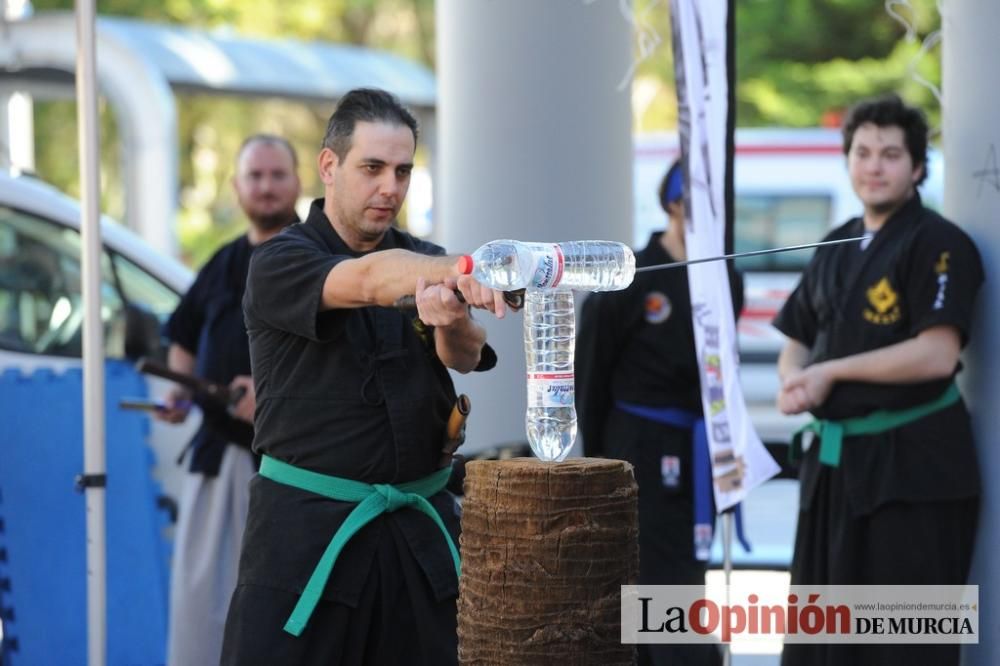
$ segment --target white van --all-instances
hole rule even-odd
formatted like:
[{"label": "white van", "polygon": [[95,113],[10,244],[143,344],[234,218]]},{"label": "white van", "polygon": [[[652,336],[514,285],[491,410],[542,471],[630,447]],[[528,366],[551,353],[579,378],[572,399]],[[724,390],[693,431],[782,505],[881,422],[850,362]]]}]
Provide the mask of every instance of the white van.
[{"label": "white van", "polygon": [[[735,139],[734,177],[735,195],[734,250],[739,252],[818,242],[830,228],[860,214],[862,207],[851,187],[843,155],[841,131],[832,129],[737,129]],[[812,255],[812,249],[740,259],[736,263],[745,278],[745,305],[738,325],[742,385],[753,422],[762,439],[770,445],[786,445],[792,432],[809,417],[787,417],[777,412],[774,402],[778,387],[775,361],[785,338],[769,324],[799,280],[800,273]],[[680,153],[676,133],[637,135],[634,144],[634,245],[642,247],[652,231],[663,229],[667,221],[656,196],[661,178]],[[926,205],[940,209],[943,198],[943,161],[940,153],[932,150],[929,155],[929,176],[920,190]]]}]

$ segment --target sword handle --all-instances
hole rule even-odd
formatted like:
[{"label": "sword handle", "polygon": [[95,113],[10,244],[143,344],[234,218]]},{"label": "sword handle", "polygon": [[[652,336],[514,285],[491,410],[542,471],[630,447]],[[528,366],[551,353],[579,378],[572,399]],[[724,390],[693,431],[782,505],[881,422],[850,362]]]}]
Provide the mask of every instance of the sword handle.
[{"label": "sword handle", "polygon": [[[523,308],[524,302],[524,289],[503,292],[503,298],[506,304],[513,310],[519,310]],[[415,295],[406,295],[396,299],[393,305],[396,309],[405,310],[416,310]],[[465,298],[457,288],[454,292],[458,300],[464,304]]]},{"label": "sword handle", "polygon": [[229,406],[239,401],[245,392],[242,386],[239,392],[233,392],[226,386],[200,378],[196,376],[178,372],[155,360],[144,356],[136,364],[136,370],[141,373],[148,374],[166,379],[189,389],[199,398],[225,406]]}]

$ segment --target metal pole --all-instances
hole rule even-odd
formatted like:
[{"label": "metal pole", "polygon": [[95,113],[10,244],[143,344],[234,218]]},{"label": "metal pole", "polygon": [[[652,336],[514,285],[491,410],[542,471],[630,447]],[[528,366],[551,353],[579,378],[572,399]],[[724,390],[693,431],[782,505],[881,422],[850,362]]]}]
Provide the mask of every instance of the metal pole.
[{"label": "metal pole", "polygon": [[99,148],[95,32],[95,0],[76,0],[77,42],[76,81],[81,198],[82,292],[84,306],[83,351],[84,470],[81,482],[85,495],[87,547],[87,590],[88,666],[103,666],[106,662],[106,585],[105,430],[104,344],[100,302],[101,250],[99,191]]},{"label": "metal pole", "polygon": [[688,260],[671,262],[667,263],[637,268],[634,273],[640,273],[718,261],[738,259],[747,257],[779,253],[853,242],[859,242],[865,240],[866,236],[841,239],[774,248],[769,249],[734,253]]},{"label": "metal pole", "polygon": [[[727,511],[722,514],[723,532],[722,538],[724,582],[725,588],[725,603],[727,607],[730,606],[730,591],[732,567],[732,548],[734,517],[732,511]],[[723,666],[730,666],[731,662],[731,646],[728,644],[723,644]]]}]

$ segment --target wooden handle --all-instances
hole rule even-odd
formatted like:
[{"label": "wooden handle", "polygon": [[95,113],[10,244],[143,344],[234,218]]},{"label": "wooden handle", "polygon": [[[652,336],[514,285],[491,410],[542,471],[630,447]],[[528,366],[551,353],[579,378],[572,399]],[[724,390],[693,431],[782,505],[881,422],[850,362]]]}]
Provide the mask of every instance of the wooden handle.
[{"label": "wooden handle", "polygon": [[[513,310],[519,310],[523,307],[524,301],[524,289],[502,293],[506,304]],[[405,295],[395,300],[393,306],[398,309],[403,310],[416,310],[415,295]],[[463,303],[466,301],[460,291],[456,289],[454,292],[458,300]]]},{"label": "wooden handle", "polygon": [[242,393],[236,398],[228,387],[191,375],[175,371],[163,364],[153,359],[143,357],[136,363],[136,370],[141,373],[160,377],[168,380],[190,389],[197,397],[206,399],[226,405],[236,402],[242,397]]},{"label": "wooden handle", "polygon": [[439,462],[439,467],[445,467],[450,464],[454,453],[464,442],[466,421],[471,410],[471,399],[465,394],[460,394],[450,414],[446,428],[446,440],[442,449],[442,456]]}]

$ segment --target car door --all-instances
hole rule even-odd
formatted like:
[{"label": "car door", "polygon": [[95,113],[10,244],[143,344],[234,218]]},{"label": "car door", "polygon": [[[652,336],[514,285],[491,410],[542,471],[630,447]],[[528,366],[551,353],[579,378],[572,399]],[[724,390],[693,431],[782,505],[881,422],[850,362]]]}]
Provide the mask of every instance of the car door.
[{"label": "car door", "polygon": [[[83,305],[81,292],[80,235],[76,229],[33,213],[0,204],[0,351],[32,357],[53,357],[57,359],[78,359],[82,352]],[[101,319],[104,325],[104,346],[107,359],[123,359],[160,351],[159,328],[179,302],[180,295],[130,259],[105,247],[101,260]],[[23,367],[36,367],[42,359],[21,359]],[[7,365],[15,362],[8,357]]]}]

